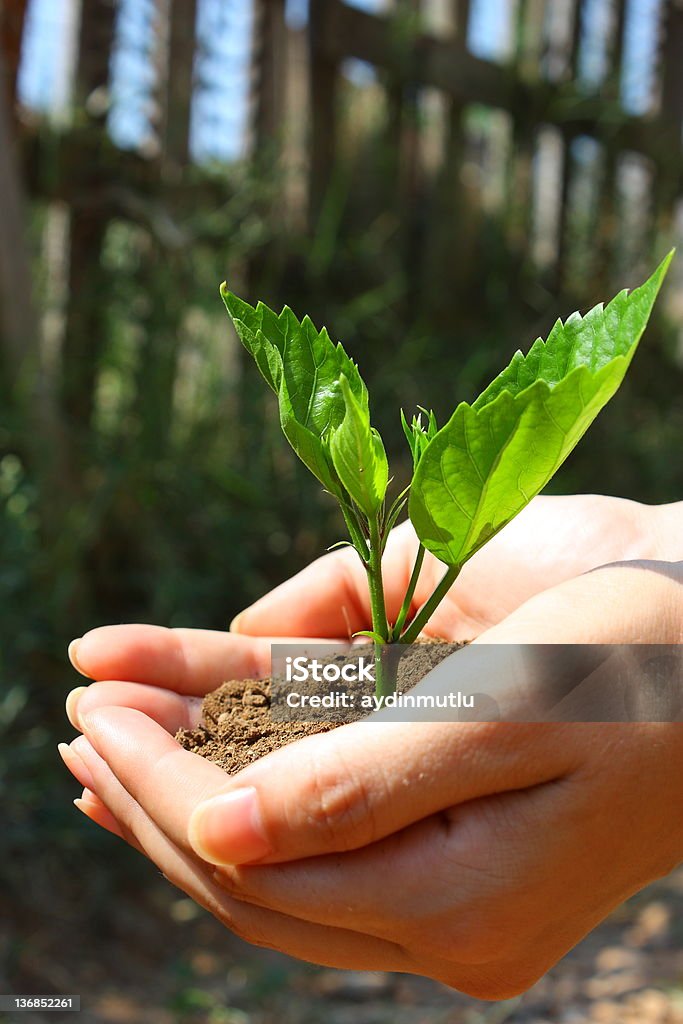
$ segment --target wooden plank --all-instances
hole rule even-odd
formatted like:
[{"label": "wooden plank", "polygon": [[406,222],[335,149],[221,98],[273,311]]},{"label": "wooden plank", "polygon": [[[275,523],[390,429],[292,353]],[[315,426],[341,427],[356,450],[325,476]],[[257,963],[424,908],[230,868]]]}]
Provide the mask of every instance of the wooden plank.
[{"label": "wooden plank", "polygon": [[[618,137],[608,135],[605,141],[601,179],[598,187],[599,193],[596,208],[595,241],[596,256],[595,265],[595,283],[603,290],[608,290],[611,283],[615,251],[617,247],[619,225],[617,205],[618,183],[618,164],[620,149]],[[623,54],[626,12],[626,0],[613,0],[611,32],[607,47],[608,64],[603,92],[605,97],[620,105],[623,65]]]},{"label": "wooden plank", "polygon": [[253,10],[252,63],[252,98],[251,139],[253,151],[267,154],[272,158],[281,140],[285,106],[284,97],[286,70],[286,32],[284,0],[255,0]]},{"label": "wooden plank", "polygon": [[[662,125],[655,120],[626,116],[615,102],[609,118],[605,119],[606,105],[601,93],[588,94],[566,82],[560,87],[548,82],[522,83],[512,69],[477,58],[468,52],[463,36],[451,41],[422,33],[408,55],[396,44],[390,18],[371,14],[348,6],[339,0],[313,0],[312,11],[315,17],[315,54],[318,61],[325,59],[332,67],[346,57],[356,57],[389,72],[397,81],[410,81],[439,89],[464,104],[474,103],[514,112],[521,110],[530,124],[555,123],[569,139],[586,132],[600,139],[608,130],[623,144],[656,158],[661,146]],[[572,82],[576,75],[579,51],[580,27],[587,0],[575,0],[568,73]],[[670,42],[670,48],[679,54],[678,67],[672,74],[669,92],[678,95],[678,78],[683,74],[682,41],[679,50]],[[678,26],[683,14],[679,5],[683,0],[668,0],[676,5],[676,40],[683,29]]]},{"label": "wooden plank", "polygon": [[683,119],[683,0],[667,0],[665,18],[664,43],[662,59],[663,63],[662,92],[661,109],[664,120],[670,124],[673,130],[680,132]]},{"label": "wooden plank", "polygon": [[518,0],[516,32],[516,63],[518,72],[525,81],[533,81],[539,78],[542,59],[543,31],[545,12],[546,0]]},{"label": "wooden plank", "polygon": [[[537,143],[538,121],[529,118],[525,107],[519,106],[512,111],[512,143],[509,149],[505,176],[507,184],[506,193],[505,226],[510,248],[525,258],[532,246],[533,234],[534,155]],[[514,33],[514,72],[517,78],[532,88],[540,80],[540,53],[544,8],[544,0],[518,0]]]},{"label": "wooden plank", "polygon": [[195,77],[194,72],[196,44],[197,0],[171,0],[169,15],[168,52],[163,110],[163,154],[166,167],[183,168],[190,162],[190,136],[192,101],[194,92]]},{"label": "wooden plank", "polygon": [[[554,278],[554,286],[557,291],[561,290],[567,262],[569,202],[572,168],[571,144],[574,138],[583,133],[581,129],[573,129],[565,122],[558,125],[562,130],[563,144],[561,174],[560,211],[558,223],[557,255]],[[565,75],[573,84],[577,77],[581,36],[587,0],[574,0],[566,56],[566,66]],[[558,124],[558,119],[551,116],[544,119],[551,124]],[[595,120],[600,112],[595,110]]]},{"label": "wooden plank", "polygon": [[[0,234],[0,354],[3,372],[0,379],[6,400],[20,380],[27,360],[36,363],[40,335],[37,315],[33,304],[31,267],[25,228],[26,217],[19,164],[15,148],[13,127],[8,96],[3,86],[0,90],[0,223],[2,227]],[[0,50],[0,83],[4,84],[5,70],[2,50]]]},{"label": "wooden plank", "polygon": [[[446,121],[446,132],[444,162],[444,183],[447,187],[455,181],[456,170],[460,165],[464,149],[463,118],[465,105],[460,97],[451,95],[449,99]],[[455,38],[459,41],[461,48],[466,49],[471,5],[471,0],[453,0],[453,11],[455,26]]]},{"label": "wooden plank", "polygon": [[115,0],[86,0],[82,5],[78,41],[76,75],[76,104],[85,108],[88,120],[74,136],[70,158],[81,165],[85,189],[74,197],[69,209],[68,294],[66,304],[61,366],[60,401],[70,435],[68,474],[75,488],[80,484],[85,461],[83,448],[86,431],[94,410],[100,356],[106,341],[106,318],[101,296],[105,289],[101,252],[108,222],[109,211],[105,203],[90,200],[112,186],[116,165],[107,164],[101,140],[109,104],[94,101],[100,92],[108,89],[115,24]]},{"label": "wooden plank", "polygon": [[661,119],[662,123],[661,138],[661,158],[656,162],[657,176],[655,191],[655,219],[656,229],[669,226],[675,200],[683,194],[683,171],[680,152],[683,123],[683,0],[667,0],[665,7],[662,56]]},{"label": "wooden plank", "polygon": [[[64,433],[52,391],[47,387],[41,351],[41,325],[33,294],[31,257],[27,235],[28,210],[24,200],[20,166],[8,99],[4,88],[0,89],[0,268],[0,393],[6,406],[18,414],[25,427],[21,436],[14,439],[37,472],[39,485],[37,496],[45,537],[49,538],[50,528],[54,521],[55,501],[61,492],[64,449]],[[0,48],[0,83],[4,80],[3,52]]]},{"label": "wooden plank", "polygon": [[[401,209],[407,212],[408,222],[404,238],[408,260],[418,241],[414,236],[419,213],[417,201],[420,190],[420,142],[418,125],[420,80],[403,78],[393,83],[393,103],[396,109],[393,116],[397,135],[395,142],[399,157],[398,178],[398,198]],[[420,0],[395,0],[395,20],[401,35],[403,52],[410,52],[416,39],[416,29],[421,7]]]},{"label": "wooden plank", "polygon": [[311,131],[309,177],[309,217],[314,224],[321,210],[332,178],[335,162],[337,127],[337,89],[339,64],[347,48],[335,45],[340,29],[341,4],[333,0],[311,0],[309,19],[309,65],[311,109]]},{"label": "wooden plank", "polygon": [[440,89],[468,103],[475,103],[510,109],[517,100],[518,91],[514,80],[505,68],[477,58],[467,51],[464,39],[448,40],[422,33],[408,52],[397,42],[390,17],[371,14],[348,6],[338,0],[319,0],[316,6],[324,6],[327,12],[320,29],[319,46],[329,59],[340,61],[346,57],[354,57],[382,68],[398,81],[418,83]]},{"label": "wooden plank", "polygon": [[6,85],[10,103],[10,109],[13,110],[17,97],[17,80],[20,63],[23,34],[27,8],[27,0],[4,0],[0,5],[0,47],[3,53],[5,70],[2,77]]},{"label": "wooden plank", "polygon": [[87,101],[97,89],[108,86],[110,74],[110,57],[115,24],[116,0],[82,0],[78,40],[78,49],[76,73],[76,102],[84,104],[91,116],[98,120],[103,120],[108,112],[105,104],[98,105],[96,110],[87,107]]}]

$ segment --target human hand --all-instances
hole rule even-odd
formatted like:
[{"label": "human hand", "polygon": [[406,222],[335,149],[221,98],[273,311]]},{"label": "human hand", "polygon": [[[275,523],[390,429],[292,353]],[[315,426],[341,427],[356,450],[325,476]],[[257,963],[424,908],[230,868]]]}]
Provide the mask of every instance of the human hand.
[{"label": "human hand", "polygon": [[[453,587],[427,626],[426,634],[453,642],[469,640],[502,620],[532,596],[598,566],[616,561],[683,558],[683,504],[658,507],[601,495],[540,496],[466,563]],[[348,548],[323,556],[240,614],[230,628],[242,635],[347,638],[357,631],[372,628],[366,574],[355,552]],[[397,615],[414,561],[418,543],[410,521],[392,532],[382,564],[389,620]],[[427,553],[408,617],[408,622],[426,600],[443,574],[444,565]]]},{"label": "human hand", "polygon": [[[365,572],[352,549],[340,549],[322,557],[240,614],[230,633],[204,630],[166,629],[139,624],[102,627],[73,642],[69,649],[74,666],[98,684],[71,692],[66,711],[77,729],[79,712],[113,704],[137,708],[172,730],[198,724],[202,697],[229,678],[263,677],[270,671],[270,649],[273,639],[292,638],[347,639],[352,633],[372,626]],[[683,558],[681,506],[650,507],[615,497],[579,496],[537,498],[468,563],[430,623],[427,632],[450,641],[471,640],[502,621],[526,601],[541,592],[590,569],[615,560]],[[389,617],[396,617],[414,561],[417,540],[408,522],[391,533],[383,568]],[[427,554],[411,611],[413,615],[431,592],[444,567]],[[565,613],[548,618],[552,630],[564,629]]]},{"label": "human hand", "polygon": [[[477,997],[501,999],[526,989],[620,902],[653,879],[669,872],[683,857],[683,825],[675,809],[683,803],[683,726],[655,724],[358,723],[281,748],[232,777],[178,746],[162,727],[134,709],[101,707],[80,716],[84,732],[71,746],[80,764],[75,773],[98,798],[117,830],[158,865],[164,874],[244,938],[314,962],[358,969],[407,971],[428,975]],[[619,629],[631,631],[642,626],[641,600],[650,611],[646,623],[650,642],[683,642],[683,563],[636,563],[597,571],[554,589],[534,601],[552,600],[552,613],[581,600],[594,637],[606,641],[618,608]],[[513,614],[532,643],[537,613],[526,621],[524,607]]]},{"label": "human hand", "polygon": [[[87,735],[72,745],[82,762],[75,773],[98,797],[89,798],[89,810],[150,855],[170,878],[246,938],[319,962],[370,969],[406,970],[433,976],[473,994],[496,999],[525,988],[622,899],[681,859],[681,828],[670,810],[680,799],[682,744],[679,726],[553,726],[361,723],[284,748],[229,780],[219,769],[180,749],[159,727],[132,709],[82,710],[78,713]],[[682,640],[680,612],[682,565],[643,563],[601,570],[542,594],[481,638],[493,641],[523,635],[527,642],[545,642],[554,623],[563,622],[566,642],[604,641],[625,636],[666,643]],[[217,829],[206,831],[206,799],[223,793]],[[225,860],[261,862],[215,873],[210,864]],[[179,668],[172,643],[157,671]],[[201,642],[194,651],[188,638],[186,663],[202,666]],[[255,797],[261,826],[253,831]],[[565,616],[571,609],[584,608],[584,615]]]}]

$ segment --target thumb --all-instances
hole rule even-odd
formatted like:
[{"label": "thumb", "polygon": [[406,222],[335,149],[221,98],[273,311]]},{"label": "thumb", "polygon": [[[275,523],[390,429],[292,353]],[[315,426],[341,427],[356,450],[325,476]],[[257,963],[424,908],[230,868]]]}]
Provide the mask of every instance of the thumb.
[{"label": "thumb", "polygon": [[545,726],[543,731],[532,725],[488,723],[364,721],[302,739],[271,754],[243,770],[231,782],[230,789],[196,806],[188,823],[188,838],[197,855],[214,864],[273,863],[360,848],[458,803],[498,792],[521,789],[559,777],[573,769],[571,745],[556,738],[562,725]]},{"label": "thumb", "polygon": [[[565,777],[581,764],[593,737],[591,728],[576,730],[571,722],[406,722],[369,720],[303,739],[263,758],[234,777],[227,790],[195,806],[189,822],[189,841],[202,858],[215,864],[273,863],[360,848],[457,804],[496,793],[527,788]],[[604,567],[538,595],[480,638],[480,642],[511,644],[676,643],[683,639],[683,563],[633,562]]]},{"label": "thumb", "polygon": [[[356,552],[349,546],[324,555],[262,597],[234,618],[230,628],[232,632],[254,636],[348,638],[354,633],[371,627],[371,614],[366,572]],[[401,606],[419,544],[409,521],[391,531],[383,559],[383,572],[387,613],[391,619],[397,615]],[[439,564],[431,556],[426,559],[415,596],[417,606],[427,599],[441,570]]]},{"label": "thumb", "polygon": [[364,571],[358,556],[350,549],[340,549],[321,557],[262,597],[235,617],[230,627],[231,632],[256,636],[298,636],[344,638],[361,629],[368,628],[370,617],[369,603],[364,594]]}]

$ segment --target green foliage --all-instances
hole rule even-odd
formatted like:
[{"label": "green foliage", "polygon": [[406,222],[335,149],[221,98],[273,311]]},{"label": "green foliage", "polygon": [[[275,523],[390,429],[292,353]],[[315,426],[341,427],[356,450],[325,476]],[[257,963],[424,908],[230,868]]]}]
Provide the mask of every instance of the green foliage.
[{"label": "green foliage", "polygon": [[460,566],[526,506],[529,501],[544,488],[602,408],[611,399],[621,383],[644,330],[672,257],[670,253],[645,284],[631,293],[621,292],[605,309],[600,304],[582,318],[577,312],[564,323],[558,320],[546,342],[538,339],[525,357],[518,351],[509,365],[471,406],[461,402],[448,422],[424,448],[411,488],[410,517],[423,545],[447,565]]},{"label": "green foliage", "polygon": [[[612,281],[634,280],[653,245],[668,244],[665,194],[631,219],[627,202],[609,211],[609,237],[600,238],[583,190],[567,211],[569,259],[547,270],[528,253],[527,210],[508,188],[509,205],[486,212],[468,183],[466,204],[459,202],[448,177],[443,193],[408,190],[401,198],[385,125],[361,140],[352,114],[340,150],[323,213],[301,229],[282,215],[282,189],[269,154],[262,164],[189,168],[165,182],[156,177],[157,161],[137,163],[109,146],[103,169],[84,162],[79,138],[42,131],[45,146],[29,139],[31,234],[36,261],[36,293],[46,325],[44,386],[58,403],[62,378],[72,366],[94,403],[92,419],[63,423],[74,458],[60,482],[61,500],[46,492],[26,439],[36,422],[25,414],[32,387],[7,397],[0,409],[0,779],[5,815],[0,847],[10,911],[14,899],[64,926],[58,891],[74,894],[69,906],[86,908],[71,929],[87,942],[110,895],[113,863],[101,854],[112,844],[70,807],[77,788],[56,758],[56,741],[71,737],[62,708],[67,689],[81,682],[65,661],[69,639],[103,622],[139,621],[222,629],[233,615],[338,538],[335,509],[311,473],[278,442],[280,430],[270,397],[239,346],[226,339],[224,318],[213,294],[214,282],[226,275],[279,310],[285,301],[327,328],[362,366],[372,397],[373,424],[381,430],[398,491],[408,482],[412,460],[394,420],[398,406],[411,410],[428,397],[440,424],[448,422],[456,396],[475,396],[507,360],[509,339],[547,335],[557,310],[584,308],[616,290]],[[589,445],[580,445],[549,486],[563,490],[595,490],[652,502],[677,500],[683,491],[680,439],[683,434],[683,377],[678,326],[660,313],[609,412],[595,421]],[[87,266],[102,269],[97,288],[67,273],[78,232],[64,230],[77,207],[102,205],[113,212],[102,249],[94,232],[88,232]],[[86,345],[63,344],[60,326],[71,301]],[[127,888],[141,867],[122,845],[113,865]],[[484,139],[483,107],[468,113],[468,139]],[[40,438],[48,462],[61,439],[57,431]],[[105,122],[92,126],[91,142],[98,148],[104,140]],[[406,496],[383,515],[385,536]],[[94,302],[101,311],[96,332],[87,318]],[[369,95],[357,95],[364,113]],[[83,869],[73,879],[74,857]]]},{"label": "green foliage", "polygon": [[[409,424],[402,411],[401,422],[410,448],[414,474],[410,487],[409,515],[421,544],[417,562],[401,612],[393,627],[386,619],[380,561],[388,534],[405,502],[405,491],[385,513],[389,471],[383,442],[370,423],[367,391],[354,364],[324,329],[318,331],[307,316],[301,323],[287,306],[278,316],[262,303],[253,308],[222,286],[221,293],[240,338],[278,398],[282,430],[304,463],[339,501],[353,542],[367,570],[374,629],[363,633],[377,641],[412,641],[428,620],[464,563],[545,487],[621,383],[643,333],[672,257],[670,252],[647,282],[630,293],[624,290],[606,307],[598,305],[583,317],[576,312],[564,322],[558,320],[546,340],[538,339],[524,356],[520,351],[473,403],[461,402],[443,428],[438,429],[435,414],[421,409]],[[448,566],[445,577],[413,621],[402,631],[425,548]],[[386,690],[378,678],[378,694]]]},{"label": "green foliage", "polygon": [[362,415],[367,416],[368,400],[367,391],[356,366],[339,344],[333,345],[325,328],[318,332],[308,316],[301,323],[287,306],[278,316],[260,302],[254,309],[222,285],[221,294],[241,340],[254,359],[265,380],[278,397],[281,425],[285,435],[299,457],[325,487],[339,498],[344,498],[344,491],[336,470],[330,447],[332,433],[340,427],[346,415],[347,405],[342,390],[342,377],[347,381],[348,393],[353,396]]},{"label": "green foliage", "polygon": [[383,443],[377,431],[371,428],[368,407],[356,399],[346,378],[343,374],[340,380],[341,390],[346,407],[344,417],[339,427],[331,432],[330,451],[334,467],[341,482],[352,499],[369,518],[376,515],[384,502],[389,478],[388,462]]},{"label": "green foliage", "polygon": [[[409,424],[402,409],[401,412],[401,421],[405,436],[410,448],[413,462],[413,469],[416,470],[419,462],[428,444],[436,434],[438,430],[436,419],[434,412],[420,409]],[[426,426],[421,422],[423,412],[427,419]]]}]

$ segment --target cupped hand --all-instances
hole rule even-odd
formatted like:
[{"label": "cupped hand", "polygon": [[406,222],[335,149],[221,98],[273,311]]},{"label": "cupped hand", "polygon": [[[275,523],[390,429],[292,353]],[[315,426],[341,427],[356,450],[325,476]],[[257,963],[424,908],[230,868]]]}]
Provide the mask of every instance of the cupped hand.
[{"label": "cupped hand", "polygon": [[[65,759],[85,788],[83,810],[147,854],[169,878],[244,938],[306,959],[341,967],[409,971],[434,977],[474,995],[497,999],[525,989],[619,902],[683,858],[682,825],[670,809],[683,801],[683,733],[677,725],[553,725],[362,722],[282,748],[230,779],[215,766],[178,747],[167,731],[197,721],[197,697],[229,674],[251,674],[264,654],[257,637],[158,631],[150,627],[115,627],[88,635],[77,648],[78,663],[90,674],[144,682],[101,682],[72,704],[72,713],[85,734],[65,750]],[[557,569],[563,582],[520,603],[507,615],[489,611],[500,624],[481,633],[480,642],[626,642],[634,637],[660,643],[683,642],[683,563],[640,560],[567,579],[569,563],[589,556],[565,552]],[[292,583],[274,596],[285,610],[283,632],[315,632],[304,608],[292,608]],[[463,591],[452,602],[457,629],[468,628],[463,605],[476,616]],[[324,614],[321,630],[335,635],[332,603],[325,604],[324,578],[319,576]],[[650,555],[652,542],[628,529],[628,544]],[[239,627],[253,629],[254,616],[263,620],[267,601],[246,614]],[[628,557],[625,548],[606,557]],[[477,591],[474,559],[470,576]]]},{"label": "cupped hand", "polygon": [[[356,553],[347,547],[325,555],[241,613],[228,633],[204,630],[170,629],[139,624],[97,628],[71,644],[70,655],[75,667],[92,680],[105,682],[75,691],[66,705],[73,725],[78,726],[77,704],[82,710],[113,704],[135,707],[170,728],[197,723],[201,697],[228,678],[262,677],[270,671],[270,647],[273,639],[296,638],[348,639],[355,631],[371,628],[366,576]],[[537,498],[468,563],[429,624],[427,632],[450,641],[471,640],[498,623],[534,595],[597,566],[617,560],[678,557],[669,547],[668,507],[654,508],[618,498],[581,495]],[[389,617],[397,616],[410,577],[418,541],[408,522],[392,532],[386,551],[383,569]],[[411,610],[413,614],[428,597],[444,569],[440,562],[427,554]]]},{"label": "cupped hand", "polygon": [[[178,746],[161,725],[131,707],[100,707],[79,715],[84,733],[65,750],[66,762],[87,790],[82,809],[150,857],[171,880],[245,939],[308,960],[343,968],[407,971],[435,978],[477,997],[499,999],[525,990],[621,901],[683,860],[683,825],[672,809],[683,805],[683,726],[670,724],[360,722],[283,747],[233,776]],[[582,603],[585,630],[598,642],[623,640],[637,628],[652,643],[683,642],[683,563],[633,562],[595,571],[537,596],[488,635],[508,630],[512,621],[529,642],[544,642],[539,610],[545,601],[554,615]]]}]

